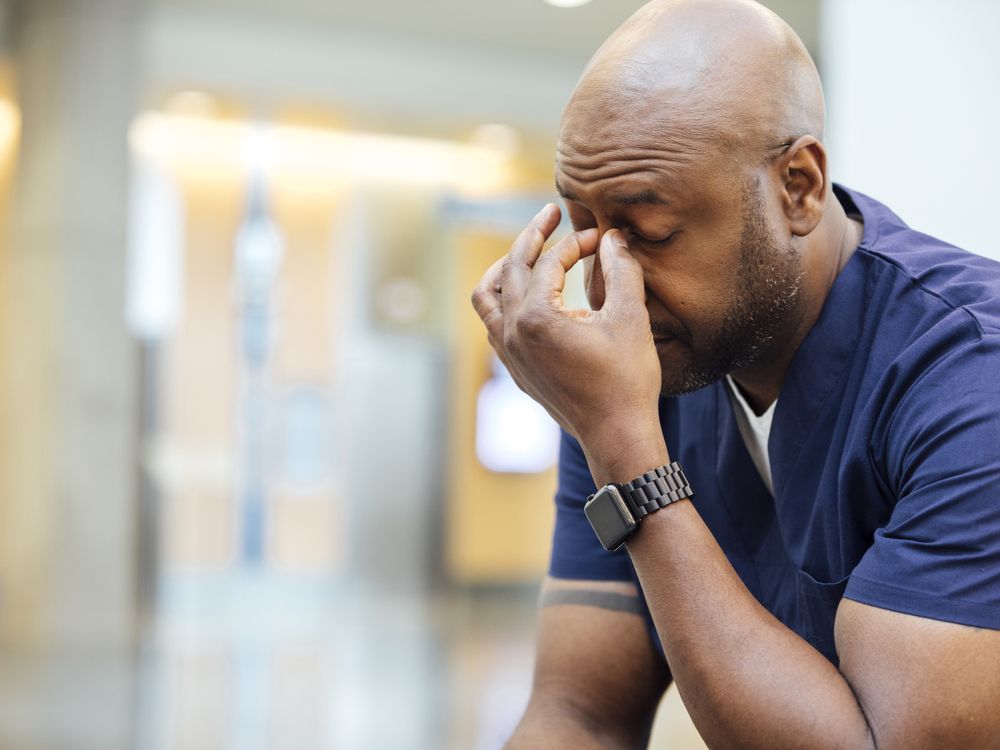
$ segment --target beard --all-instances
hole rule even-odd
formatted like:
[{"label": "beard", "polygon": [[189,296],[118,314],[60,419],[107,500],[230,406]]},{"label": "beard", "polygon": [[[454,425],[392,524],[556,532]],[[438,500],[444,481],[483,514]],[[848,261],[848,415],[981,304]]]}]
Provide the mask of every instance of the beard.
[{"label": "beard", "polygon": [[[767,222],[764,201],[759,184],[753,181],[742,194],[743,224],[740,240],[740,257],[732,301],[716,331],[702,337],[695,335],[683,341],[689,356],[661,364],[661,395],[674,396],[700,389],[734,371],[753,364],[771,345],[802,307],[801,283],[804,273],[800,257],[789,241],[783,243],[771,230]],[[655,323],[650,326],[654,335],[677,335],[671,330],[660,330]]]}]

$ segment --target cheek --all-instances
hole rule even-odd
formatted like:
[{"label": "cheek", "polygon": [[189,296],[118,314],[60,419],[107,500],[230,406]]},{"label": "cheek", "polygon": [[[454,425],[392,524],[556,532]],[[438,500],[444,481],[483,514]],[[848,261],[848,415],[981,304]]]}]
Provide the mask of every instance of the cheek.
[{"label": "cheek", "polygon": [[655,269],[646,268],[646,283],[662,300],[666,305],[680,317],[686,317],[706,323],[724,315],[732,302],[734,291],[738,288],[741,272],[741,246],[738,232],[717,230],[700,235],[691,232],[683,246],[677,247],[671,256]]},{"label": "cheek", "polygon": [[647,290],[647,307],[651,319],[672,326],[679,326],[693,336],[702,335],[716,328],[725,311],[728,295],[722,288],[721,280],[703,275],[684,272],[645,274]]}]

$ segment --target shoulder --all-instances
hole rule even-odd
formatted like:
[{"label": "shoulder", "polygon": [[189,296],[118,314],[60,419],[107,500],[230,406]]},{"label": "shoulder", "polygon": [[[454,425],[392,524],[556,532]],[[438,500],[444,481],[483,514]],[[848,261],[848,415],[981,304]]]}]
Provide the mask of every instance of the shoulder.
[{"label": "shoulder", "polygon": [[[880,425],[911,428],[950,411],[947,406],[968,401],[977,409],[1000,413],[1000,404],[975,402],[979,396],[998,387],[1000,380],[994,376],[1000,366],[1000,263],[972,253],[911,228],[885,206],[864,195],[840,189],[857,205],[866,221],[864,240],[856,252],[863,290],[852,301],[860,305],[858,352],[881,417]],[[948,391],[948,404],[941,396]]]},{"label": "shoulder", "polygon": [[982,331],[1000,332],[1000,262],[976,254],[911,228],[886,206],[863,194],[839,188],[858,206],[865,220],[864,238],[858,252],[863,255],[869,267],[869,273],[879,277],[881,285],[892,284],[899,289],[895,302],[927,310],[931,314],[944,315],[958,311],[971,325]]},{"label": "shoulder", "polygon": [[941,351],[925,358],[925,367],[913,373],[893,410],[888,433],[897,445],[894,453],[901,458],[915,446],[931,441],[941,450],[970,446],[962,437],[963,433],[977,435],[977,443],[986,440],[996,449],[1000,460],[1000,440],[992,439],[1000,432],[1000,332],[987,331],[977,336],[969,336],[957,341],[949,341],[947,337],[926,336],[930,341],[927,348],[941,347]]}]

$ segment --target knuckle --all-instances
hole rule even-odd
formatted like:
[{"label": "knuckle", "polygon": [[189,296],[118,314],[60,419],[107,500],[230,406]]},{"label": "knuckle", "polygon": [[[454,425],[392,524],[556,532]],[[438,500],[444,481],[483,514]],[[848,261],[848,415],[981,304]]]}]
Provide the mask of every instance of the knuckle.
[{"label": "knuckle", "polygon": [[549,316],[542,310],[535,308],[520,311],[518,315],[504,326],[502,337],[503,350],[513,359],[517,359],[523,356],[527,350],[537,349],[540,345],[544,345],[549,327]]},{"label": "knuckle", "polygon": [[560,263],[560,260],[554,251],[550,251],[541,255],[535,265],[535,269],[547,269],[555,266]]}]

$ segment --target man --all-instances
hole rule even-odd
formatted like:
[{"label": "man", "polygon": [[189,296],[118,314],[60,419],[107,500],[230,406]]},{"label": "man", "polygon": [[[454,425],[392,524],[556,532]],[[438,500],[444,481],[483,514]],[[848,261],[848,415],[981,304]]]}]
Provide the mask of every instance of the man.
[{"label": "man", "polygon": [[[542,253],[543,244],[561,220],[558,208],[546,205],[472,294],[492,344],[515,378],[564,428],[552,564],[543,589],[534,691],[511,748],[638,748],[647,743],[652,715],[666,686],[674,679],[697,728],[710,746],[749,748],[1000,748],[1000,266],[911,230],[880,203],[829,183],[823,134],[824,104],[816,70],[795,34],[768,10],[746,0],[658,0],[641,9],[603,45],[585,71],[563,117],[556,161],[556,182],[576,231]],[[583,261],[591,311],[565,309],[561,297],[566,270]]]}]

